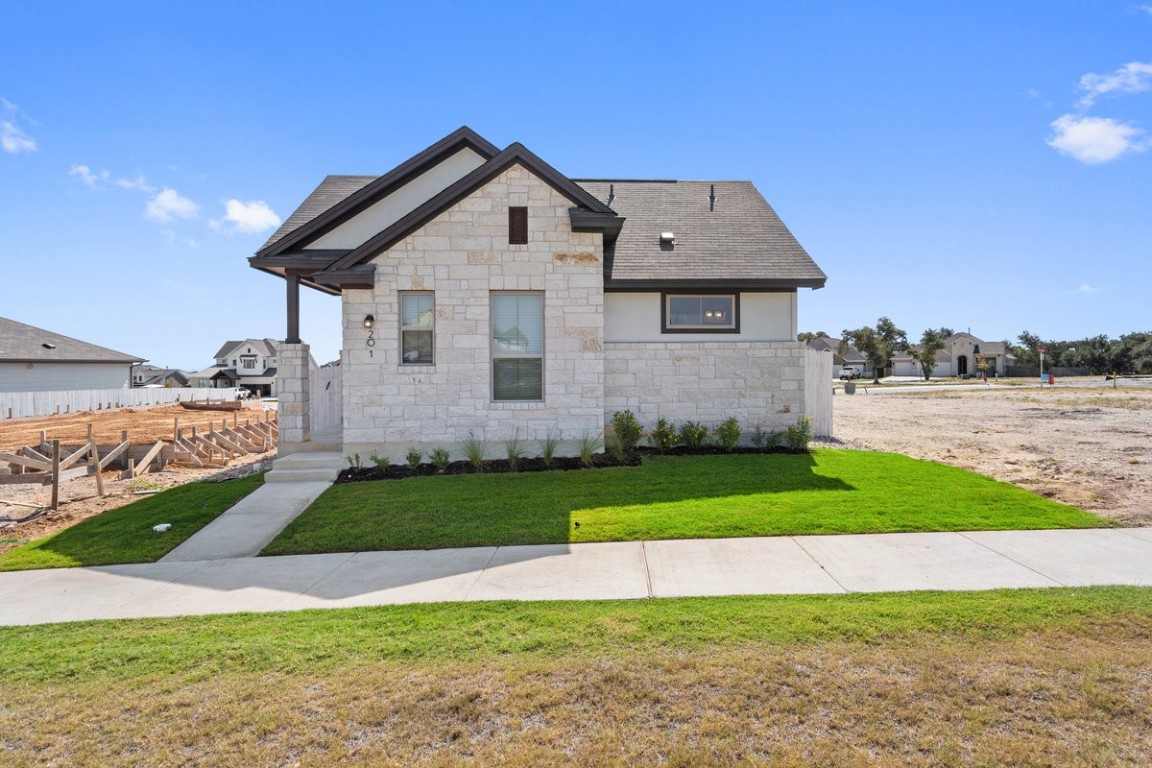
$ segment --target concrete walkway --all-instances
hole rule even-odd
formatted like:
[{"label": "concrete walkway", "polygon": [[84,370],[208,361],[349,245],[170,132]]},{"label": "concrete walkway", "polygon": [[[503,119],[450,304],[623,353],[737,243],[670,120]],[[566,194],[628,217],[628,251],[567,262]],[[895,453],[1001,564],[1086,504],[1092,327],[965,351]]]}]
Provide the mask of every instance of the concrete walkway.
[{"label": "concrete walkway", "polygon": [[172,616],[448,601],[625,599],[746,594],[834,593],[1076,586],[1119,584],[1152,586],[1152,528],[1080,530],[821,536],[523,546],[279,557],[190,560],[169,559],[153,564],[0,573],[0,625],[36,624],[96,619]]}]

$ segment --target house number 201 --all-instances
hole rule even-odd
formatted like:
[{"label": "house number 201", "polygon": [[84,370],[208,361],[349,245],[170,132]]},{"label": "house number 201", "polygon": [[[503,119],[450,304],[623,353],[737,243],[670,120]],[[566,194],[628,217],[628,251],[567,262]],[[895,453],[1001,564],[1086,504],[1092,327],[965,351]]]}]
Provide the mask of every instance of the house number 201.
[{"label": "house number 201", "polygon": [[374,335],[375,333],[374,329],[370,329],[366,341],[366,345],[369,349],[369,353],[370,357],[373,357],[373,348],[376,342]]}]

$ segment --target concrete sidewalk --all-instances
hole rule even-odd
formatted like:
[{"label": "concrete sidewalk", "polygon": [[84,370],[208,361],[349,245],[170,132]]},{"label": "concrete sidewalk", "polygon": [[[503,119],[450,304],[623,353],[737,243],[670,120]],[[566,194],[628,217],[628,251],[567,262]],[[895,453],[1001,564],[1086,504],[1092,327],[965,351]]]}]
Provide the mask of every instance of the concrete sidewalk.
[{"label": "concrete sidewalk", "polygon": [[526,546],[182,561],[167,560],[153,564],[0,573],[0,625],[21,625],[97,619],[172,616],[448,601],[634,599],[653,597],[944,590],[1105,585],[1118,584],[1152,586],[1152,528],[786,537]]}]

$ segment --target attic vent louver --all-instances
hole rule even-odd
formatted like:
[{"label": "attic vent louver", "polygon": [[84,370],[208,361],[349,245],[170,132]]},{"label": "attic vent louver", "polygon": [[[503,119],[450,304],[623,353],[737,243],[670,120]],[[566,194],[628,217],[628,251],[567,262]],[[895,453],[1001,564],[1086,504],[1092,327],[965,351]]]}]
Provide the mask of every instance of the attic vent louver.
[{"label": "attic vent louver", "polygon": [[662,232],[660,235],[660,241],[662,246],[675,246],[675,237],[673,232]]}]

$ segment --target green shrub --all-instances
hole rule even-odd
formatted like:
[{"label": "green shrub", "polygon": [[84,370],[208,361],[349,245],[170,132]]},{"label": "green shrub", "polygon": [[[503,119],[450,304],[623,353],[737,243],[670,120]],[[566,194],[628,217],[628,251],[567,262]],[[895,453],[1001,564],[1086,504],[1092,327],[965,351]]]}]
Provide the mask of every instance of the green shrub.
[{"label": "green shrub", "polygon": [[593,456],[603,445],[602,439],[600,434],[593,435],[589,433],[585,433],[580,439],[579,444],[579,454],[581,462],[585,467],[593,467]]},{"label": "green shrub", "polygon": [[764,431],[761,425],[757,425],[751,438],[753,446],[761,450],[769,450],[776,447],[779,443],[782,437],[781,433]]},{"label": "green shrub", "polygon": [[415,471],[419,466],[423,457],[422,453],[418,450],[414,448],[410,448],[406,454],[406,461],[409,469]]},{"label": "green shrub", "polygon": [[790,450],[797,452],[807,451],[812,436],[811,431],[811,421],[806,417],[802,417],[793,424],[789,426],[786,430],[784,438],[787,446]]},{"label": "green shrub", "polygon": [[698,450],[706,444],[709,432],[707,427],[699,423],[691,421],[687,421],[681,427],[679,431],[680,442],[690,450]]},{"label": "green shrub", "polygon": [[558,431],[549,430],[544,439],[539,441],[540,449],[540,457],[543,463],[546,468],[552,465],[561,435]]},{"label": "green shrub", "polygon": [[444,471],[450,462],[450,454],[448,450],[441,447],[433,449],[430,455],[431,463],[440,471]]},{"label": "green shrub", "polygon": [[629,410],[614,413],[611,423],[615,437],[615,443],[619,446],[619,450],[624,453],[630,453],[634,452],[643,434],[643,430],[636,416]]},{"label": "green shrub", "polygon": [[478,471],[483,471],[484,464],[487,445],[485,440],[476,436],[473,432],[469,432],[465,440],[462,441],[462,446],[466,457],[470,464]]},{"label": "green shrub", "polygon": [[346,457],[346,461],[347,460],[351,469],[355,470],[359,470],[362,466],[361,462],[361,458],[358,453],[354,453]]},{"label": "green shrub", "polygon": [[649,443],[661,453],[665,453],[673,448],[678,444],[679,440],[678,434],[674,423],[670,422],[663,418],[659,418],[655,427],[648,435]]},{"label": "green shrub", "polygon": [[730,417],[717,426],[714,431],[717,442],[725,452],[733,452],[738,445],[741,431],[737,418]]},{"label": "green shrub", "polygon": [[514,471],[518,470],[519,462],[526,457],[526,449],[522,440],[520,440],[518,429],[511,439],[505,441],[506,457],[510,468]]},{"label": "green shrub", "polygon": [[373,451],[369,458],[372,464],[379,469],[386,469],[390,462],[388,457],[379,455],[377,452]]}]

